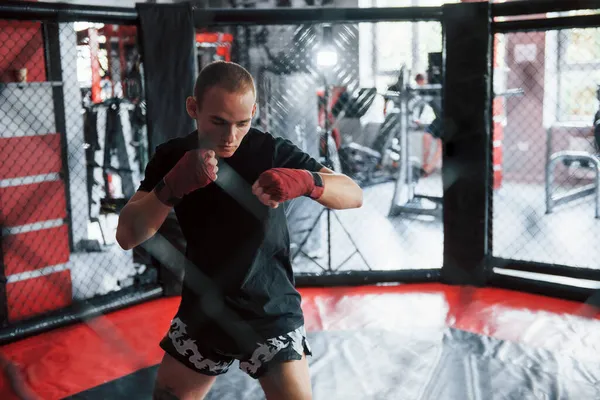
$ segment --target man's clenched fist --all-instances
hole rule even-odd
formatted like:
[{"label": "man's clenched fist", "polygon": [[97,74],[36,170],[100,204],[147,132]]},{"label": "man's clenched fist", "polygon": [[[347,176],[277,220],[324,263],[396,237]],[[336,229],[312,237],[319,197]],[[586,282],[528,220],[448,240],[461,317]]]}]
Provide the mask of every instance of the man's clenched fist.
[{"label": "man's clenched fist", "polygon": [[303,196],[308,196],[314,199],[318,199],[323,194],[323,188],[315,185],[315,179],[312,173],[306,170],[293,169],[287,168],[272,168],[262,173],[252,187],[253,192],[263,204],[275,208],[282,202]]},{"label": "man's clenched fist", "polygon": [[195,149],[187,152],[169,172],[155,190],[158,198],[165,204],[172,205],[186,195],[196,190],[204,187],[217,179],[218,163],[214,151],[202,149]]}]

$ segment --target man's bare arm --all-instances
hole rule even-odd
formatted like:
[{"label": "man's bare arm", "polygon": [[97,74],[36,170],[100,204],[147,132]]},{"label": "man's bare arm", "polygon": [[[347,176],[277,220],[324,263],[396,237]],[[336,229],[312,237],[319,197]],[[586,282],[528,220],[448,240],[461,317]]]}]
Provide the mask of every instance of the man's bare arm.
[{"label": "man's bare arm", "polygon": [[324,206],[333,209],[344,209],[361,208],[363,201],[363,192],[359,185],[346,175],[336,173],[329,169],[324,167],[319,171],[319,175],[323,178],[324,189],[323,193],[317,201]]},{"label": "man's bare arm", "polygon": [[117,241],[123,249],[128,250],[151,238],[164,222],[174,204],[187,194],[204,187],[217,179],[218,168],[214,150],[194,149],[186,152],[176,164],[156,186],[151,192],[138,191],[130,200],[120,213],[117,231]]},{"label": "man's bare arm", "polygon": [[158,230],[164,222],[170,211],[171,207],[164,204],[158,199],[154,191],[148,192],[138,191],[121,211],[117,228],[116,239],[120,246],[125,250],[131,249],[151,238]]},{"label": "man's bare arm", "polygon": [[262,173],[252,186],[252,191],[262,203],[272,208],[277,208],[283,202],[301,196],[308,196],[329,209],[348,209],[361,207],[363,200],[363,192],[359,185],[346,175],[338,174],[327,168],[323,167],[318,173],[323,185],[315,181],[315,173],[305,170],[286,168],[272,168]]}]

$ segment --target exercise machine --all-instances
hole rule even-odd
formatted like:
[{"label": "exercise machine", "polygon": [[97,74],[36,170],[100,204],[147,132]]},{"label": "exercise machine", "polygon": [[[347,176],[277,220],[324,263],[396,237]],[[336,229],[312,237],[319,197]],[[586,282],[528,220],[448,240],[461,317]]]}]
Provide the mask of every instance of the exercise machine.
[{"label": "exercise machine", "polygon": [[441,218],[442,208],[442,198],[440,197],[418,194],[416,189],[421,173],[420,162],[412,158],[410,154],[410,133],[423,130],[423,127],[417,125],[411,121],[414,111],[425,106],[431,107],[435,115],[435,120],[425,129],[432,132],[433,136],[442,138],[441,123],[441,106],[442,84],[433,84],[414,86],[407,83],[407,73],[401,73],[398,82],[392,87],[393,91],[387,91],[386,98],[394,102],[397,108],[393,111],[397,135],[392,135],[393,139],[390,147],[399,152],[399,164],[392,202],[388,215],[392,217],[404,214],[428,215]]},{"label": "exercise machine", "polygon": [[[407,82],[407,73],[401,73],[397,83],[386,94],[386,98],[392,100],[396,106],[395,112],[397,135],[392,135],[393,140],[391,145],[392,149],[399,151],[400,164],[397,173],[393,197],[388,216],[393,217],[404,214],[432,216],[436,218],[442,218],[443,197],[418,194],[417,187],[422,174],[420,160],[410,156],[410,143],[411,133],[424,131],[436,138],[443,140],[442,97],[442,85],[438,83],[414,86]],[[435,117],[433,121],[426,126],[415,124],[411,119],[415,111],[424,107],[430,107]],[[521,96],[525,93],[520,87],[495,94],[495,97],[510,97]],[[430,68],[430,76],[434,77],[434,83],[441,80],[437,77],[437,69]]]},{"label": "exercise machine", "polygon": [[[553,153],[549,158],[546,165],[546,179],[545,186],[546,208],[546,213],[551,214],[556,207],[572,202],[594,194],[595,204],[595,218],[600,218],[600,159],[596,155],[583,151],[570,151],[566,150]],[[594,182],[579,188],[574,189],[560,195],[554,194],[554,173],[556,166],[559,162],[568,163],[586,163],[594,170]]]},{"label": "exercise machine", "polygon": [[398,134],[399,114],[395,111],[388,113],[375,138],[370,144],[361,144],[350,136],[339,133],[337,128],[344,121],[355,120],[356,132],[361,130],[359,119],[367,112],[372,105],[375,98],[379,94],[375,88],[361,88],[351,95],[343,88],[334,88],[332,95],[330,118],[327,122],[332,125],[330,139],[336,147],[338,153],[333,155],[338,157],[341,171],[352,178],[362,187],[366,187],[392,181],[396,179],[399,166],[400,154],[399,142],[397,138]]},{"label": "exercise machine", "polygon": [[[600,149],[600,109],[594,117],[594,131],[596,154],[584,151],[579,151],[565,150],[552,153],[553,127],[548,128],[547,133],[547,156],[545,174],[545,188],[546,214],[551,214],[556,207],[593,195],[595,204],[595,218],[600,218],[600,159],[598,155],[598,149]],[[578,164],[581,168],[591,168],[594,173],[594,178],[592,183],[578,188],[573,189],[562,194],[554,194],[554,176],[558,162],[568,167],[574,164]],[[597,91],[597,97],[600,101],[600,85]]]},{"label": "exercise machine", "polygon": [[377,94],[376,88],[362,88],[352,95],[343,88],[337,98],[330,107],[330,117],[328,122],[331,126],[328,147],[336,146],[337,154],[333,151],[329,151],[329,159],[338,157],[339,165],[336,169],[353,178],[362,187],[391,180],[393,175],[389,171],[392,167],[386,161],[391,159],[383,148],[365,146],[353,141],[345,143],[344,135],[338,132],[337,128],[344,119],[357,121],[357,126],[360,131],[360,119],[370,108]]}]

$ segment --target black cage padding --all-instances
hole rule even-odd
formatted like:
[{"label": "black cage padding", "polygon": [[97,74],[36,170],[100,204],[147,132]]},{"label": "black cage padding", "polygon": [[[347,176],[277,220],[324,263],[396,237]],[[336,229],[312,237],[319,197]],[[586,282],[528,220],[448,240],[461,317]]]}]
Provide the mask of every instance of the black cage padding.
[{"label": "black cage padding", "polygon": [[188,134],[196,128],[193,119],[187,114],[185,103],[187,97],[193,95],[193,88],[197,72],[195,56],[195,30],[193,22],[193,11],[189,2],[179,4],[135,4],[139,14],[140,34],[140,43],[143,57],[145,76],[147,104],[147,116],[149,147],[151,152],[159,145],[170,139]]},{"label": "black cage padding", "polygon": [[444,257],[442,275],[446,282],[465,284],[483,283],[485,279],[485,263],[488,252],[488,234],[490,227],[488,208],[492,198],[489,185],[490,173],[491,135],[490,120],[491,110],[492,38],[490,6],[487,2],[444,5],[445,64],[443,92],[444,134],[443,168],[442,175],[444,191]]}]

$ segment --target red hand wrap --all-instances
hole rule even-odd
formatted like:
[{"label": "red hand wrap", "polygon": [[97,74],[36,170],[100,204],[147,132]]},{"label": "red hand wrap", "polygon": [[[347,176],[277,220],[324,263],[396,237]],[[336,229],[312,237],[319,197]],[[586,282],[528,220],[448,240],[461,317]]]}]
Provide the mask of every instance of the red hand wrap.
[{"label": "red hand wrap", "polygon": [[273,168],[264,172],[259,176],[258,183],[265,193],[269,195],[275,201],[282,202],[303,196],[308,196],[314,199],[320,198],[323,194],[324,188],[316,185],[312,173],[306,170],[283,168]]},{"label": "red hand wrap", "polygon": [[214,180],[216,176],[213,165],[206,165],[207,155],[208,150],[200,149],[187,151],[174,167],[167,173],[163,180],[163,184],[159,184],[155,190],[158,198],[164,203],[168,205],[173,205],[174,201],[178,200],[187,194],[206,186]]}]

